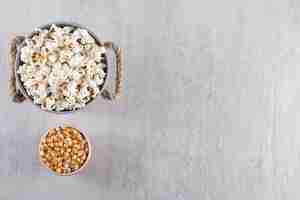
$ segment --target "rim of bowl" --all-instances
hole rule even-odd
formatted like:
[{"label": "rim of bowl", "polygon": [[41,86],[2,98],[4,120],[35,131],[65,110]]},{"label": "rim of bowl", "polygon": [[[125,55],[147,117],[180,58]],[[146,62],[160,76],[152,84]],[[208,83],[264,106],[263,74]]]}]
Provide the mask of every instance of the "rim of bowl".
[{"label": "rim of bowl", "polygon": [[[20,58],[21,54],[21,48],[23,48],[25,44],[24,40],[18,47],[16,56],[15,69],[15,75],[17,83],[17,84],[23,95],[25,95],[27,99],[29,99],[31,103],[43,111],[49,112],[52,113],[61,114],[72,113],[83,109],[88,105],[94,101],[103,91],[105,87],[107,81],[109,69],[108,71],[108,62],[107,55],[108,54],[104,53],[106,67],[105,68],[106,76],[104,77],[104,81],[100,88],[99,87],[99,92],[96,97],[95,97],[86,103],[84,107],[73,110],[67,110],[59,111],[43,109],[42,110],[41,105],[37,104],[34,103],[32,96],[29,95],[26,90],[20,78],[20,76],[17,72],[22,62]],[[37,28],[34,29],[49,29],[53,24],[59,26],[71,26],[75,28],[79,28],[87,30],[89,34],[93,37],[98,45],[103,46],[102,42],[101,41],[97,35],[92,31],[84,26],[74,22],[51,22],[53,23],[48,23],[37,27]],[[25,38],[32,37],[35,32],[36,31],[32,31],[31,33],[25,36]]]},{"label": "rim of bowl", "polygon": [[64,174],[59,173],[53,170],[44,163],[41,158],[40,153],[41,144],[43,139],[45,139],[48,134],[48,133],[51,128],[49,128],[47,132],[40,137],[40,141],[38,147],[38,153],[39,161],[43,167],[44,167],[53,173],[53,174],[61,176],[70,176],[78,174],[80,172],[86,168],[91,158],[91,143],[89,139],[86,135],[86,134],[82,132],[82,131],[77,128],[75,128],[72,126],[61,126],[62,128],[69,127],[78,130],[87,142],[89,150],[88,155],[84,163],[80,168],[75,171],[70,173]]}]

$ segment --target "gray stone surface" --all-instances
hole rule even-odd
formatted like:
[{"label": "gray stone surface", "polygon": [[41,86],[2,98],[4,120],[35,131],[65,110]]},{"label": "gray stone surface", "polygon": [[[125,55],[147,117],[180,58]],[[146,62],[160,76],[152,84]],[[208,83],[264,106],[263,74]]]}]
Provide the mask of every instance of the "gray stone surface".
[{"label": "gray stone surface", "polygon": [[[0,9],[0,59],[1,64],[0,149],[0,200],[41,199],[45,200],[62,199],[78,199],[179,200],[287,200],[300,199],[300,169],[300,80],[300,2],[296,0],[136,0],[53,0],[49,1],[33,0],[8,0],[2,2]],[[73,21],[87,26],[105,40],[113,40],[125,49],[125,67],[124,98],[118,102],[112,103],[99,99],[84,110],[73,114],[59,115],[42,112],[29,103],[13,104],[8,96],[7,83],[8,78],[7,47],[11,35],[29,32],[35,27],[52,21]],[[37,157],[37,146],[40,136],[49,128],[63,124],[71,124],[86,132],[92,141],[93,155],[89,167],[78,176],[68,177],[55,176],[40,166]],[[111,78],[110,87],[114,86]]]}]

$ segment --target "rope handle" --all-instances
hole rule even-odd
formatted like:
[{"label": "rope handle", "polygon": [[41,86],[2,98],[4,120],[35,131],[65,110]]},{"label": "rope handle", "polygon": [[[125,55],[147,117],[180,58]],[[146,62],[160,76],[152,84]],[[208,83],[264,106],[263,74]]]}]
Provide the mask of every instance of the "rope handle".
[{"label": "rope handle", "polygon": [[121,96],[122,90],[123,72],[123,67],[124,69],[123,62],[123,50],[112,42],[104,42],[104,44],[105,48],[110,49],[111,49],[114,51],[116,58],[116,78],[115,80],[116,82],[114,95],[110,95],[112,94],[107,90],[103,90],[102,95],[103,98],[105,99],[112,100],[116,100],[120,98]]},{"label": "rope handle", "polygon": [[18,47],[24,40],[26,38],[23,36],[17,36],[13,37],[9,45],[9,64],[10,70],[9,87],[10,95],[12,98],[13,102],[18,103],[22,103],[26,98],[18,88],[17,89],[16,73],[15,68],[16,70],[16,58]]}]

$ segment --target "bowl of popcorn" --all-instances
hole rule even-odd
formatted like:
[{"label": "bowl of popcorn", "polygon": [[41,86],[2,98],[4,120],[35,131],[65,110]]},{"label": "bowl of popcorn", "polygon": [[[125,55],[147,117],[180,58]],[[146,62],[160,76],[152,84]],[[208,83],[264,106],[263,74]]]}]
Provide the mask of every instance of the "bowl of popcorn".
[{"label": "bowl of popcorn", "polygon": [[42,136],[39,146],[39,157],[42,164],[44,166],[53,172],[58,175],[64,176],[68,176],[73,175],[84,169],[88,162],[90,158],[91,154],[91,146],[89,141],[85,134],[75,128],[66,126],[68,127],[61,127],[49,129],[47,133]]},{"label": "bowl of popcorn", "polygon": [[[51,112],[61,113],[79,110],[94,100],[100,94],[108,99],[115,99],[119,97],[121,92],[122,66],[122,56],[121,49],[111,42],[101,42],[96,35],[87,29],[77,24],[59,23],[55,23],[42,26],[36,29],[27,36],[16,36],[11,43],[10,53],[12,70],[10,81],[10,86],[12,95],[15,102],[21,102],[27,98],[42,109]],[[116,56],[116,80],[115,95],[110,94],[105,88],[105,84],[107,80],[109,69],[107,52],[111,48]]]}]

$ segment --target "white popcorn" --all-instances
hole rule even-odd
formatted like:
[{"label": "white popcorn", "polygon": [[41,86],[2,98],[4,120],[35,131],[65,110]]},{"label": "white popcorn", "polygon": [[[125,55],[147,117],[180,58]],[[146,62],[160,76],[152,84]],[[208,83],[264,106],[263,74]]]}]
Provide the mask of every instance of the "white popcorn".
[{"label": "white popcorn", "polygon": [[67,103],[71,105],[75,105],[77,101],[76,102],[76,97],[74,96],[70,96],[66,97],[66,99]]},{"label": "white popcorn", "polygon": [[49,53],[48,58],[48,59],[51,63],[55,63],[57,61],[58,57],[58,56],[54,51],[53,53]]},{"label": "white popcorn", "polygon": [[92,36],[88,33],[88,31],[83,29],[79,29],[80,33],[82,37],[82,41],[84,44],[89,43],[94,43],[95,41]]},{"label": "white popcorn", "polygon": [[65,49],[60,51],[60,57],[59,55],[60,59],[59,57],[61,63],[65,62],[69,62],[73,55],[73,52],[72,51],[68,49]]},{"label": "white popcorn", "polygon": [[32,58],[33,50],[29,47],[26,46],[22,48],[21,51],[21,61],[23,61],[25,63],[30,63],[32,62]]},{"label": "white popcorn", "polygon": [[55,106],[55,99],[52,97],[48,97],[46,98],[45,99],[45,100],[42,104],[42,109],[49,110],[53,110],[53,109]]},{"label": "white popcorn", "polygon": [[97,46],[97,47],[92,49],[89,53],[89,55],[90,59],[94,60],[98,62],[101,62],[102,58],[103,60],[102,54],[105,53],[105,49],[106,48],[102,47]]},{"label": "white popcorn", "polygon": [[49,40],[49,39],[45,41],[44,45],[49,51],[53,51],[58,47],[58,43],[56,41],[52,40]]},{"label": "white popcorn", "polygon": [[98,85],[102,85],[104,83],[104,79],[98,75],[97,77],[96,75],[94,82]]},{"label": "white popcorn", "polygon": [[90,91],[89,93],[87,86],[86,86],[82,88],[79,93],[79,97],[82,99],[83,99],[89,96],[90,95]]},{"label": "white popcorn", "polygon": [[81,79],[83,74],[78,71],[79,70],[76,70],[72,71],[72,77],[71,78],[76,81],[80,80]]},{"label": "white popcorn", "polygon": [[78,87],[78,85],[76,81],[71,81],[68,85],[68,91],[69,95],[67,96],[76,96],[78,92],[77,85]]},{"label": "white popcorn", "polygon": [[103,60],[102,54],[105,53],[105,48],[98,45],[88,31],[83,29],[76,29],[70,26],[60,27],[53,25],[49,30],[36,30],[36,33],[30,38],[26,38],[25,45],[21,50],[21,60],[23,63],[19,68],[17,72],[20,76],[27,93],[32,97],[35,104],[41,105],[42,109],[49,110],[63,111],[68,110],[73,110],[84,107],[90,100],[98,95],[103,84],[106,75],[105,71],[106,65],[100,62]]},{"label": "white popcorn", "polygon": [[24,86],[29,88],[36,84],[38,82],[32,79],[30,79],[24,82]]},{"label": "white popcorn", "polygon": [[42,46],[44,41],[42,40],[44,39],[38,36],[34,36],[32,39],[32,41],[33,45],[37,47],[41,47]]},{"label": "white popcorn", "polygon": [[97,73],[99,76],[99,77],[104,78],[106,74],[105,73],[102,68],[99,68],[98,66],[97,70],[98,68]]},{"label": "white popcorn", "polygon": [[44,99],[38,96],[35,96],[33,99],[34,103],[37,104],[42,104],[43,100]]},{"label": "white popcorn", "polygon": [[51,67],[50,69],[47,65],[43,64],[45,65],[40,65],[39,68],[39,73],[47,77],[51,71]]},{"label": "white popcorn", "polygon": [[27,47],[32,47],[30,48],[34,47],[34,45],[33,40],[26,38],[25,41],[25,43]]},{"label": "white popcorn", "polygon": [[67,35],[71,33],[71,31],[75,28],[68,26],[64,26],[66,27],[62,27],[64,28],[62,29],[65,35],[66,34]]},{"label": "white popcorn", "polygon": [[79,54],[74,54],[76,55],[72,56],[69,62],[71,66],[80,66],[82,64],[84,57]]},{"label": "white popcorn", "polygon": [[73,40],[72,40],[70,36],[66,35],[64,35],[63,40],[63,45],[67,47],[75,46],[75,44]]},{"label": "white popcorn", "polygon": [[47,85],[45,84],[39,84],[37,88],[37,93],[38,97],[42,99],[46,98],[48,93],[47,89]]}]

